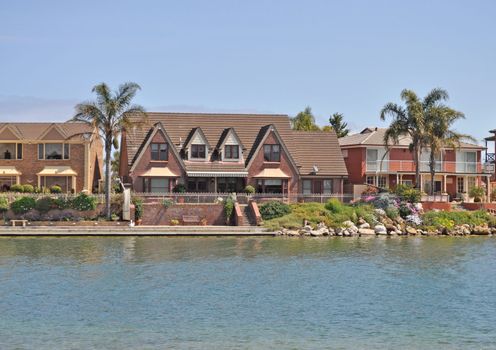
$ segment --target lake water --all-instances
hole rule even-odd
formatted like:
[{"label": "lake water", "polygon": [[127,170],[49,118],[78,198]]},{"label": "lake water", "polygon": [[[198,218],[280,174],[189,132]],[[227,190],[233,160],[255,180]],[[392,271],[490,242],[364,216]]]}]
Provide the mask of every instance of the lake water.
[{"label": "lake water", "polygon": [[362,239],[238,238],[172,238],[156,237],[94,238],[0,238],[0,349],[266,349],[270,348],[299,349],[341,348],[346,349],[382,349],[386,348],[439,349],[496,348],[496,238],[378,238]]}]

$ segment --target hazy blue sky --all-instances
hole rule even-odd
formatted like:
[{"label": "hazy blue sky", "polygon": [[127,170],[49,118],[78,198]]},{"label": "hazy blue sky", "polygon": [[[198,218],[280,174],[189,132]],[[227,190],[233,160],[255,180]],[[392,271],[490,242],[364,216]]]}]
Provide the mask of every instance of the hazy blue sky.
[{"label": "hazy blue sky", "polygon": [[134,81],[143,86],[137,101],[151,111],[207,111],[296,113],[308,105],[312,107],[319,123],[324,124],[332,112],[342,112],[355,131],[367,125],[381,125],[378,120],[379,109],[388,101],[398,101],[402,88],[412,88],[422,96],[433,87],[444,87],[451,95],[450,105],[466,113],[467,120],[459,123],[458,128],[481,139],[489,128],[496,128],[496,1],[211,1],[48,1],[1,0],[0,5],[0,120],[62,120],[70,118],[75,103],[92,97],[90,89],[102,80],[113,86],[125,81]]}]

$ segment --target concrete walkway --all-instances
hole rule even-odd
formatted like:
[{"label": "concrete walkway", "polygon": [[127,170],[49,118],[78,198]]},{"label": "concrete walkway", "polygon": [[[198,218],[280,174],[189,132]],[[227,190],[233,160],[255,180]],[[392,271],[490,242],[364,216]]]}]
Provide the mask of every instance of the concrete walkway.
[{"label": "concrete walkway", "polygon": [[18,227],[2,226],[0,229],[0,237],[3,236],[275,236],[275,232],[269,232],[265,229],[260,227],[213,226],[139,226],[131,228],[124,226],[103,226],[99,227],[83,226],[36,226]]}]

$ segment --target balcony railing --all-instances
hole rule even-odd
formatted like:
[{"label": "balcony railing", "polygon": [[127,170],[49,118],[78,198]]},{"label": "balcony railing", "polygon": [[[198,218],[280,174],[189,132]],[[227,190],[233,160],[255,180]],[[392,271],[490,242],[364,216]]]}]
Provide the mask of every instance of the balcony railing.
[{"label": "balcony railing", "polygon": [[496,163],[496,154],[494,153],[487,153],[486,156],[486,162],[489,163]]},{"label": "balcony railing", "polygon": [[[382,161],[366,161],[366,172],[372,172],[415,172],[415,162],[408,160],[386,160]],[[489,173],[482,163],[476,162],[464,162],[440,161],[436,163],[436,172],[451,173],[459,173],[480,174]],[[430,172],[429,161],[420,161],[420,172]]]}]

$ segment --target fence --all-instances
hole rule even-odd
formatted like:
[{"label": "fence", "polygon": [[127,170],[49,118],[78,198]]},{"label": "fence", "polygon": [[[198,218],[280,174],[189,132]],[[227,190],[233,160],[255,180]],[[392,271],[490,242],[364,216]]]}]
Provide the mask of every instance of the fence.
[{"label": "fence", "polygon": [[143,198],[147,202],[157,202],[169,199],[177,203],[194,204],[220,203],[224,201],[230,196],[234,196],[239,204],[248,204],[250,200],[254,200],[258,202],[272,201],[293,202],[312,202],[325,203],[330,199],[335,198],[346,203],[353,199],[353,195],[349,194],[341,194],[337,193],[331,194],[290,194],[289,196],[284,194],[272,194],[268,193],[264,194],[260,193],[253,194],[239,193],[235,194],[227,193],[150,193],[137,192],[132,195]]}]

